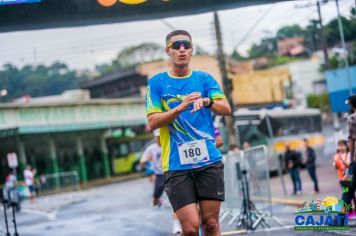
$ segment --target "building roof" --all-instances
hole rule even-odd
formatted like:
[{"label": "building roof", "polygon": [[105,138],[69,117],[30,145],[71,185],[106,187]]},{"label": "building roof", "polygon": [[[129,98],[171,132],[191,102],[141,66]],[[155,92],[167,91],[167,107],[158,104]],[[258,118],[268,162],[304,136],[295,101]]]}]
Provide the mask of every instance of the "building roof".
[{"label": "building roof", "polygon": [[139,74],[134,67],[133,69],[125,70],[124,71],[120,70],[114,72],[100,77],[98,77],[92,80],[87,81],[81,84],[81,88],[85,89],[89,89],[95,87],[112,82],[123,79],[129,77],[135,76],[139,76],[143,77],[143,75]]}]

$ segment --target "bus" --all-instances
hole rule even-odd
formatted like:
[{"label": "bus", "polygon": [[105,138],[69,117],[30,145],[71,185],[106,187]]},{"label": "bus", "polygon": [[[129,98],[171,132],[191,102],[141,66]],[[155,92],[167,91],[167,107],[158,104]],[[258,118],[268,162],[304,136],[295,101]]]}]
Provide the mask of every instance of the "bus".
[{"label": "bus", "polygon": [[278,171],[280,160],[282,161],[282,169],[286,169],[285,164],[282,158],[285,151],[285,145],[287,142],[292,149],[304,153],[303,139],[307,138],[311,146],[316,151],[316,155],[320,156],[324,155],[324,138],[322,134],[322,123],[320,110],[316,109],[280,109],[268,110],[264,109],[260,110],[255,110],[241,109],[234,112],[234,127],[235,135],[237,138],[237,144],[241,147],[246,142],[250,144],[250,146],[265,145],[268,147],[269,157],[269,166],[270,172]]},{"label": "bus", "polygon": [[120,174],[125,174],[135,172],[137,172],[141,170],[139,163],[143,151],[145,147],[153,141],[153,134],[142,134],[132,137],[108,138],[107,142],[112,169],[112,173],[115,175]]}]

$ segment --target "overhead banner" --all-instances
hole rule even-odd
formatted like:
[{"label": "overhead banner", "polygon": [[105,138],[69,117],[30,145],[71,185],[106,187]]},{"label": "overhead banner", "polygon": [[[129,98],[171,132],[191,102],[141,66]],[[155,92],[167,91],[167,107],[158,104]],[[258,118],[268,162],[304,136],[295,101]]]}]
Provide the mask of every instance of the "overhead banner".
[{"label": "overhead banner", "polygon": [[0,0],[0,5],[7,5],[18,4],[33,3],[39,3],[43,0]]},{"label": "overhead banner", "polygon": [[[286,0],[44,0],[40,1],[36,0],[0,0],[0,5],[11,5],[0,7],[0,33],[4,32],[63,27],[68,27],[92,25],[135,21],[160,19],[169,17],[182,16],[210,12],[220,10],[263,4],[269,4],[277,2],[288,1]],[[37,4],[20,4],[23,3],[30,3],[37,2]]]}]

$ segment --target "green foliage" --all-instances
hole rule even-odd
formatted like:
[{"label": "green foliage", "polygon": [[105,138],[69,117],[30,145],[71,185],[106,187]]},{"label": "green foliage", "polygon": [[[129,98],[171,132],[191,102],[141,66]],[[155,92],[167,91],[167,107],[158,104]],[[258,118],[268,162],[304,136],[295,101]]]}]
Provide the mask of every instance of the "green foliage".
[{"label": "green foliage", "polygon": [[305,30],[303,30],[300,26],[295,24],[296,25],[289,26],[285,26],[278,30],[276,36],[277,39],[293,38],[296,37],[304,36],[305,34]]},{"label": "green foliage", "polygon": [[321,110],[323,112],[330,112],[330,103],[328,94],[324,93],[326,94],[318,95],[311,94],[307,96],[307,103],[309,108],[317,108]]},{"label": "green foliage", "polygon": [[275,66],[285,64],[287,63],[301,60],[302,59],[286,56],[277,56],[271,60],[270,61],[270,66]]},{"label": "green foliage", "polygon": [[[326,70],[327,69],[336,69],[346,67],[345,62],[343,57],[335,55],[333,55],[333,56],[329,58],[329,62],[330,68],[325,68],[325,65],[322,65],[320,69],[322,72]],[[354,41],[351,46],[352,47],[348,48],[348,61],[349,65],[356,65],[356,41]]]},{"label": "green foliage", "polygon": [[153,43],[143,43],[141,44],[126,48],[120,52],[117,58],[117,62],[124,68],[131,67],[143,62],[146,62],[155,60],[163,58],[163,54],[164,50],[160,45]]},{"label": "green foliage", "polygon": [[[329,46],[333,46],[340,43],[340,36],[338,20],[337,18],[329,22],[325,27],[325,31],[327,39],[328,44]],[[345,41],[351,41],[356,40],[356,19],[348,19],[342,16],[341,19],[344,33]]]},{"label": "green foliage", "polygon": [[74,71],[69,69],[66,64],[56,62],[49,66],[42,65],[34,66],[25,66],[21,69],[20,69],[13,65],[9,64],[4,65],[4,69],[0,71],[0,89],[7,89],[8,95],[2,98],[2,102],[7,102],[25,95],[29,95],[32,97],[47,96],[61,93],[65,90],[79,88],[79,83],[89,78],[84,75],[79,75]]},{"label": "green foliage", "polygon": [[[309,24],[304,28],[298,25],[285,26],[278,30],[275,36],[263,39],[262,39],[260,43],[256,43],[251,46],[249,50],[249,57],[246,59],[252,59],[260,57],[265,57],[274,58],[278,53],[277,46],[277,41],[282,39],[303,36],[305,41],[304,45],[308,53],[316,51],[321,49],[319,24],[319,20],[310,20]],[[356,9],[354,6],[350,11],[350,15],[348,18],[344,17],[341,18],[343,25],[344,32],[346,41],[351,42],[356,41]],[[331,20],[328,24],[324,25],[324,30],[328,45],[332,47],[340,43],[340,38],[338,22],[337,17],[336,19]]]},{"label": "green foliage", "polygon": [[234,60],[241,61],[246,60],[246,58],[241,55],[238,51],[234,50],[231,56]]},{"label": "green foliage", "polygon": [[[128,47],[124,49],[118,54],[117,58],[112,61],[111,63],[98,65],[95,67],[96,71],[100,74],[100,76],[112,73],[119,70],[123,70],[135,67],[136,65],[140,63],[152,61],[163,58],[164,49],[160,45],[153,43],[143,43],[138,45]],[[203,53],[200,50],[199,53]]]},{"label": "green foliage", "polygon": [[260,44],[253,44],[249,51],[249,58],[251,59],[261,57],[263,56],[272,57],[276,54],[277,48],[276,43],[276,39],[274,38],[265,38],[264,40],[263,38]]}]

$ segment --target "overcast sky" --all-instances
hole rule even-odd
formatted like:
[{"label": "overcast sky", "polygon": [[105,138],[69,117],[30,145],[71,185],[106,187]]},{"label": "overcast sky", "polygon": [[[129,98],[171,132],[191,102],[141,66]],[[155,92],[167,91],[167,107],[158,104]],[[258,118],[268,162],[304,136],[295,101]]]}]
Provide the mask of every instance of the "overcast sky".
[{"label": "overcast sky", "polygon": [[[123,48],[145,42],[154,42],[163,45],[166,34],[172,30],[160,20],[152,20],[127,23],[100,25],[83,27],[15,32],[11,33],[0,33],[0,65],[11,63],[21,67],[26,64],[43,63],[48,65],[56,61],[66,62],[72,69],[94,69],[95,65],[110,62]],[[274,35],[279,28],[285,25],[298,24],[305,26],[309,20],[317,18],[317,12],[314,0],[300,1],[288,2],[233,9],[219,12],[220,19],[223,31],[224,45],[225,52],[230,53],[236,46],[240,52],[245,53],[252,43],[258,42],[261,38]],[[163,19],[167,22],[177,28],[187,30],[192,34],[193,40],[210,53],[214,53],[216,49],[212,13]],[[337,16],[334,0],[322,6],[322,15],[325,24]],[[340,0],[340,8],[342,15],[349,15],[350,8],[355,4],[355,0]],[[310,7],[301,8],[296,6],[306,5],[311,2]]]}]

